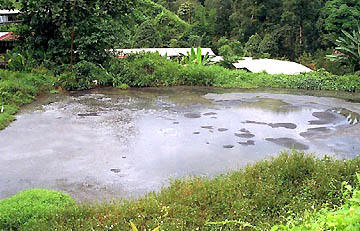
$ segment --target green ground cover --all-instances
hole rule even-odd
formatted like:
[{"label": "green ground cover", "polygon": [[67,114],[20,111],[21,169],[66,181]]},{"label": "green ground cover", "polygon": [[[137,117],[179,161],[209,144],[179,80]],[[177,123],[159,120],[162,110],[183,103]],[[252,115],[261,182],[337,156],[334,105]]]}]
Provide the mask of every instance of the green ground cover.
[{"label": "green ground cover", "polygon": [[0,130],[5,128],[8,124],[14,120],[14,114],[18,111],[20,106],[27,104],[31,102],[35,99],[37,95],[46,90],[50,89],[52,82],[52,78],[47,75],[40,73],[29,73],[13,72],[4,70],[0,70]]},{"label": "green ground cover", "polygon": [[156,54],[142,54],[131,56],[126,59],[114,61],[108,69],[113,76],[113,83],[115,87],[122,83],[134,87],[166,86],[183,85],[214,86],[218,87],[235,88],[251,88],[268,87],[315,90],[326,90],[360,92],[360,77],[357,75],[350,75],[338,76],[325,71],[319,71],[295,75],[289,75],[281,74],[273,75],[265,73],[252,73],[241,70],[232,70],[216,65],[205,66],[195,64],[181,65],[173,61],[170,61]]},{"label": "green ground cover", "polygon": [[[134,223],[139,230],[151,230],[159,226],[161,230],[270,230],[274,225],[287,224],[289,217],[302,217],[303,212],[318,210],[325,207],[330,210],[341,206],[347,202],[348,197],[344,196],[347,190],[343,182],[347,182],[348,186],[356,187],[356,174],[360,166],[360,159],[346,160],[336,160],[326,157],[319,159],[301,152],[294,151],[281,153],[274,159],[260,161],[241,170],[212,178],[196,178],[176,180],[167,188],[158,193],[152,193],[140,199],[118,201],[113,203],[100,203],[95,205],[85,204],[74,204],[66,199],[63,206],[58,204],[58,200],[49,199],[45,204],[43,199],[30,198],[22,194],[0,201],[0,229],[12,230],[130,230],[130,221]],[[17,207],[16,203],[22,205],[26,204],[27,211],[12,213],[13,210],[22,211],[21,206]],[[30,217],[28,211],[34,210],[38,211]],[[46,208],[39,210],[37,208],[39,203]],[[360,223],[357,219],[354,224],[359,228]]]},{"label": "green ground cover", "polygon": [[233,70],[225,68],[219,65],[211,65],[207,66],[196,64],[191,64],[183,65],[175,61],[168,60],[164,57],[160,57],[158,54],[144,53],[143,54],[131,55],[125,59],[114,59],[108,63],[104,67],[95,64],[83,61],[74,66],[75,73],[62,73],[58,78],[58,85],[67,90],[81,90],[94,88],[96,84],[102,86],[112,86],[121,88],[125,85],[132,87],[160,87],[179,86],[183,85],[190,86],[210,86],[228,88],[259,88],[264,87],[315,90],[345,91],[348,92],[360,92],[360,78],[357,74],[340,76],[329,73],[323,70],[295,75],[278,74],[274,75],[265,73],[252,73],[241,70]]},{"label": "green ground cover", "polygon": [[360,191],[358,190],[353,191],[351,186],[346,185],[347,190],[346,193],[351,193],[354,195],[347,200],[345,204],[339,208],[335,209],[324,208],[319,211],[314,212],[306,212],[303,218],[299,218],[291,219],[284,225],[277,225],[272,228],[271,231],[308,231],[331,230],[341,230],[356,231],[360,229]]}]

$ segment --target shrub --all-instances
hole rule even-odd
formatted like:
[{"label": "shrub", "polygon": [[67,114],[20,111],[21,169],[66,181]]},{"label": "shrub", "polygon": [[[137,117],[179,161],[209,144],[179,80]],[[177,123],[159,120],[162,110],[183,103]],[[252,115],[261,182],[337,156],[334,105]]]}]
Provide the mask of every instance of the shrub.
[{"label": "shrub", "polygon": [[180,71],[182,66],[163,57],[156,53],[140,53],[142,54],[130,55],[125,59],[119,60],[115,60],[110,66],[109,71],[114,75],[113,84],[116,87],[122,84],[126,84],[132,87],[144,87],[167,86],[172,86],[181,84],[180,77]]},{"label": "shrub", "polygon": [[216,78],[224,72],[227,70],[223,68],[218,66],[205,66],[193,64],[190,65],[185,66],[182,70],[181,77],[183,78],[183,82],[185,85],[196,86],[213,86],[214,82],[215,82]]},{"label": "shrub", "polygon": [[73,66],[73,72],[66,72],[60,75],[58,79],[59,82],[62,87],[67,90],[83,90],[90,89],[96,86],[106,86],[111,85],[112,77],[104,68],[94,63],[89,62],[85,61],[82,61]]},{"label": "shrub", "polygon": [[59,212],[63,208],[74,205],[74,201],[68,195],[54,191],[37,189],[33,189],[31,190],[27,190],[13,196],[7,199],[0,200],[0,230],[16,230],[27,225],[27,223],[37,221],[34,223],[42,221],[52,214]]}]

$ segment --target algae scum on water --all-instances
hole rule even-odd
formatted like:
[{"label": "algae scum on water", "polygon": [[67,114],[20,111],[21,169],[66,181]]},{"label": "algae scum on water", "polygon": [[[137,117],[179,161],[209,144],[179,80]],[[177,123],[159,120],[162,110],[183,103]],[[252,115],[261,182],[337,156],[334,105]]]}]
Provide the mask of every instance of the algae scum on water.
[{"label": "algae scum on water", "polygon": [[239,168],[249,163],[274,155],[284,149],[294,149],[326,154],[333,154],[339,158],[353,158],[360,153],[360,104],[336,98],[288,94],[277,94],[272,90],[251,91],[229,90],[220,90],[208,88],[178,88],[156,89],[149,88],[122,91],[115,89],[102,89],[65,96],[52,96],[25,107],[17,117],[16,121],[0,133],[0,184],[4,186],[0,190],[0,199],[10,196],[21,190],[34,187],[54,189],[66,192],[78,200],[100,200],[140,195],[153,190],[158,190],[171,179],[192,175],[212,176]]}]

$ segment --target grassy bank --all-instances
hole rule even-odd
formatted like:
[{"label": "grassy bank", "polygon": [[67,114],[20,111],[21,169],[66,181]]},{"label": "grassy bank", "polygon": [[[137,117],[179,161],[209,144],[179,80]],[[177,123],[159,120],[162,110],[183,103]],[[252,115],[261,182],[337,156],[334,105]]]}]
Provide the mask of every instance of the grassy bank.
[{"label": "grassy bank", "polygon": [[[159,226],[161,230],[269,230],[275,225],[286,224],[289,217],[300,216],[307,210],[311,211],[325,207],[331,209],[343,205],[345,201],[344,196],[345,189],[343,182],[348,182],[353,188],[356,184],[356,173],[360,168],[360,159],[342,161],[328,158],[318,159],[300,152],[293,151],[292,153],[282,153],[277,157],[271,160],[264,160],[238,171],[210,179],[206,178],[195,178],[184,180],[177,180],[171,183],[170,187],[163,189],[160,193],[150,194],[140,199],[93,205],[71,203],[64,197],[65,206],[59,206],[58,197],[48,200],[32,198],[19,196],[0,201],[0,229],[27,230],[130,230],[129,221],[133,222],[139,230],[151,230]],[[28,204],[27,210],[24,214],[19,205]],[[43,208],[44,203],[52,208],[53,212]],[[9,210],[16,215],[9,216]],[[37,214],[32,217],[27,214]],[[28,212],[33,209],[33,213]]]},{"label": "grassy bank", "polygon": [[33,101],[36,97],[39,94],[43,91],[48,90],[52,84],[52,79],[44,74],[40,73],[31,73],[13,72],[4,70],[0,70],[0,130],[3,129],[11,122],[15,119],[14,114],[18,111],[20,106],[27,104]]}]

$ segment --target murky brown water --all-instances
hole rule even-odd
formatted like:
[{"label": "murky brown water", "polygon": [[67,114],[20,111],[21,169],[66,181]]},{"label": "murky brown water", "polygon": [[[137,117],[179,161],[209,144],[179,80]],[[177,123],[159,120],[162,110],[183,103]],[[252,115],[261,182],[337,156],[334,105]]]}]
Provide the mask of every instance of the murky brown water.
[{"label": "murky brown water", "polygon": [[[360,154],[360,99],[360,94],[349,94],[333,95],[328,92],[309,92],[269,90],[223,90],[208,88],[179,88],[122,90],[103,89],[66,96],[52,96],[44,98],[26,107],[17,115],[17,120],[0,133],[0,198],[7,197],[27,188],[48,188],[66,192],[79,200],[99,200],[142,195],[146,192],[157,190],[168,183],[168,179],[192,175],[202,175],[211,176],[235,169],[260,159],[275,155],[282,150],[291,148],[324,154],[332,154],[339,158],[352,158]],[[345,99],[311,96],[318,94],[343,98]]]}]

